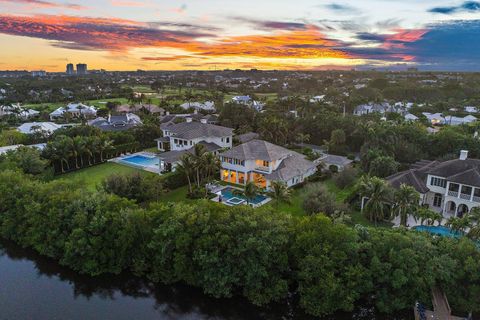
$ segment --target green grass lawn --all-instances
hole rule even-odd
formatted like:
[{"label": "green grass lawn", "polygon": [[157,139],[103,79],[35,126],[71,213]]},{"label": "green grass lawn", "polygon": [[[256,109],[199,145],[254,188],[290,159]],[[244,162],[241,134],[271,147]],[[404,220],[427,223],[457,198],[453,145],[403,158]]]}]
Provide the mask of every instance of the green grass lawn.
[{"label": "green grass lawn", "polygon": [[146,175],[152,173],[134,168],[118,164],[109,162],[103,164],[97,165],[87,168],[82,169],[74,172],[64,174],[56,177],[55,179],[67,179],[75,181],[79,184],[83,184],[91,191],[95,191],[97,186],[101,183],[102,180],[109,176],[113,174],[127,174],[135,172],[139,172]]},{"label": "green grass lawn", "polygon": [[290,214],[294,216],[302,216],[306,214],[302,207],[304,194],[305,189],[294,189],[293,188],[289,204],[284,202],[279,203],[272,201],[267,205],[274,209],[284,213]]},{"label": "green grass lawn", "polygon": [[171,202],[192,202],[197,200],[188,199],[187,196],[188,190],[188,186],[185,186],[171,191],[162,196],[160,200],[159,201],[164,203]]}]

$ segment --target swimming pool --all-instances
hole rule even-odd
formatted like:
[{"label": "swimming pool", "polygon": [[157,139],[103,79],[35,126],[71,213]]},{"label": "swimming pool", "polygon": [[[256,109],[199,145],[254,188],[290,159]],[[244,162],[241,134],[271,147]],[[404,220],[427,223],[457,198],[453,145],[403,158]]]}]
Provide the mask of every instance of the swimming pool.
[{"label": "swimming pool", "polygon": [[[221,192],[222,202],[225,202],[226,204],[233,205],[247,204],[247,199],[243,195],[239,195],[235,193],[236,188],[230,187],[228,187],[220,191]],[[257,205],[263,202],[268,199],[268,197],[261,195],[256,195],[256,196],[248,201],[249,204]]]},{"label": "swimming pool", "polygon": [[138,155],[134,155],[121,159],[120,162],[121,162],[139,167],[158,167],[159,165],[159,157],[155,156],[148,156],[140,154],[136,154]]},{"label": "swimming pool", "polygon": [[437,235],[439,235],[454,238],[459,238],[463,236],[463,234],[459,232],[453,231],[452,229],[442,226],[417,226],[412,228],[417,231],[422,231]]}]

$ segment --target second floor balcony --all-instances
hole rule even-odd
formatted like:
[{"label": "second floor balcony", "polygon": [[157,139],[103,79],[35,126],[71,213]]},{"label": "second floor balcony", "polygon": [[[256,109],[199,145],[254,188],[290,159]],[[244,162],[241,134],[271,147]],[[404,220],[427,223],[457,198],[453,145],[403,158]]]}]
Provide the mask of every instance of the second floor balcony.
[{"label": "second floor balcony", "polygon": [[263,172],[266,173],[270,173],[270,167],[264,166],[258,166],[254,169],[257,171]]}]

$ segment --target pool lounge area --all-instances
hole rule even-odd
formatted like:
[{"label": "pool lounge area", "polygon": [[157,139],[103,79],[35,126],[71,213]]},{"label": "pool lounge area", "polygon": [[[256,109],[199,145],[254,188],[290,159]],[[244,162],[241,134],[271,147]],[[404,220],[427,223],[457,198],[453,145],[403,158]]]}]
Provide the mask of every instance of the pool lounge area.
[{"label": "pool lounge area", "polygon": [[261,194],[256,195],[253,199],[248,199],[242,195],[236,194],[235,190],[241,190],[241,189],[229,186],[216,185],[212,185],[210,188],[211,192],[217,195],[211,200],[223,204],[230,206],[243,205],[249,205],[255,208],[263,205],[271,201],[271,198]]},{"label": "pool lounge area", "polygon": [[125,165],[141,169],[147,171],[155,173],[160,174],[160,159],[156,154],[148,152],[140,152],[133,154],[129,154],[110,160],[111,161],[116,163]]}]

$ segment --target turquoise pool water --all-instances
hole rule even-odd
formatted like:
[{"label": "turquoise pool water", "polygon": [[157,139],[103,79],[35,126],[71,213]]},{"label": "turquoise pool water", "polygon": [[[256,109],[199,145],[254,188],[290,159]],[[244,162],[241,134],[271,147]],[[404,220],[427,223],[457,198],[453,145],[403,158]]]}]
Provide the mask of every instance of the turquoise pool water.
[{"label": "turquoise pool water", "polygon": [[124,158],[119,162],[124,162],[135,166],[144,167],[149,167],[154,166],[158,167],[159,165],[159,158],[157,157],[149,157],[142,155],[135,155],[128,157]]},{"label": "turquoise pool water", "polygon": [[442,226],[417,226],[412,228],[415,229],[413,230],[427,232],[433,234],[449,237],[456,238],[463,236],[463,234],[454,231],[449,228]]},{"label": "turquoise pool water", "polygon": [[[233,205],[237,205],[242,204],[247,202],[245,197],[241,195],[236,195],[234,192],[235,188],[229,187],[226,188],[222,190],[221,189],[222,202],[224,202]],[[252,204],[256,205],[266,200],[268,198],[265,196],[261,195],[257,195],[254,199],[249,199],[249,203]]]}]

